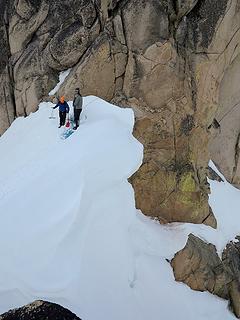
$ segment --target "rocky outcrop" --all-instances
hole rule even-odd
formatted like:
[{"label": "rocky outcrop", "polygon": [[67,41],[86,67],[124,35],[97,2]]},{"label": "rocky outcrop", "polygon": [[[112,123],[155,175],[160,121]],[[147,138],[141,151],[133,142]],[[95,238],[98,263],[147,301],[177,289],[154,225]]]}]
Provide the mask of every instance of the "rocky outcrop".
[{"label": "rocky outcrop", "polygon": [[14,119],[16,112],[14,94],[14,85],[12,75],[12,70],[9,64],[10,54],[9,42],[8,33],[8,27],[6,21],[7,2],[3,1],[0,4],[0,39],[1,37],[0,45],[0,49],[1,53],[0,58],[0,95],[1,99],[0,114],[0,134],[6,130],[10,125]]},{"label": "rocky outcrop", "polygon": [[174,258],[171,263],[174,271],[175,279],[185,283],[193,289],[200,291],[208,291],[219,296],[224,298],[228,298],[228,291],[227,286],[232,281],[231,277],[227,274],[222,262],[217,254],[215,246],[211,244],[207,243],[191,234],[190,233],[186,246],[182,250],[175,254]]},{"label": "rocky outcrop", "polygon": [[173,268],[175,279],[184,283],[194,290],[201,291],[207,291],[224,299],[229,299],[231,307],[236,316],[240,319],[240,248],[239,239],[237,236],[237,242],[232,242],[228,244],[222,254],[222,260],[219,258],[214,245],[205,242],[199,238],[191,234],[190,233],[186,246],[176,254],[171,262]]},{"label": "rocky outcrop", "polygon": [[9,30],[9,43],[11,58],[11,67],[13,71],[14,89],[14,98],[16,106],[16,116],[24,115],[36,110],[40,99],[54,86],[57,81],[57,77],[58,71],[67,69],[75,65],[86,50],[93,42],[99,34],[100,27],[98,21],[95,8],[91,2],[83,2],[69,1],[65,3],[60,3],[54,0],[49,5],[45,0],[32,2],[23,0],[14,2],[10,9],[12,14],[8,16]]},{"label": "rocky outcrop", "polygon": [[223,250],[222,258],[223,264],[227,271],[227,273],[231,275],[232,280],[228,288],[229,292],[229,296],[231,303],[231,305],[235,314],[239,319],[240,317],[240,241],[239,243],[240,237],[238,237],[240,236],[236,237],[236,241],[228,243],[224,251]]},{"label": "rocky outcrop", "polygon": [[[83,95],[94,94],[124,107],[129,106],[134,108],[136,116],[135,136],[144,144],[145,151],[143,165],[131,180],[135,190],[137,207],[150,216],[155,217],[164,223],[176,221],[208,224],[216,228],[217,223],[208,204],[209,187],[206,179],[209,157],[208,144],[211,133],[218,122],[217,112],[219,91],[224,92],[224,83],[228,83],[233,61],[237,64],[238,47],[239,7],[237,0],[162,0],[130,0],[52,1],[12,0],[1,2],[0,30],[2,34],[1,79],[0,95],[3,102],[0,107],[0,133],[4,131],[16,116],[25,115],[37,109],[38,103],[56,84],[59,71],[71,68],[71,72],[58,93],[72,99],[74,87],[80,87]],[[235,164],[238,157],[238,151],[234,158]]]},{"label": "rocky outcrop", "polygon": [[[144,54],[134,52],[130,58],[126,71],[125,81],[128,95],[137,99],[136,106],[139,116],[136,125],[136,135],[144,145],[145,149],[144,164],[132,180],[136,193],[137,203],[144,213],[158,217],[161,222],[183,221],[190,221],[196,223],[210,222],[215,228],[216,222],[208,205],[208,198],[209,188],[206,180],[207,164],[209,157],[207,146],[209,137],[208,126],[213,122],[213,114],[217,107],[215,99],[216,91],[216,83],[212,78],[212,68],[214,68],[215,60],[210,61],[208,55],[199,53],[207,51],[214,38],[212,31],[225,12],[227,5],[226,1],[218,2],[216,11],[213,7],[216,3],[208,1],[192,2],[184,1],[170,17],[168,36],[163,30],[162,39],[145,50]],[[210,18],[208,12],[215,10]],[[208,86],[213,87],[210,93]],[[189,13],[183,17],[183,12]]]},{"label": "rocky outcrop", "polygon": [[53,303],[42,301],[36,301],[34,302],[18,309],[11,310],[1,315],[0,316],[0,320],[33,320],[31,319],[40,320],[46,319],[53,320],[82,320],[79,318],[74,314],[68,310],[64,308],[59,305]]}]

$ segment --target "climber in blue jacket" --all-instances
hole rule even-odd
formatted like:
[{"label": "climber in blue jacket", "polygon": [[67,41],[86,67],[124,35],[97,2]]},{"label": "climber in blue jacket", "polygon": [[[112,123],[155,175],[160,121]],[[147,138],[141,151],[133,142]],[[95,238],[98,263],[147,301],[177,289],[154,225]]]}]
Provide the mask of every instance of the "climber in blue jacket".
[{"label": "climber in blue jacket", "polygon": [[64,96],[61,96],[59,100],[59,101],[55,107],[52,108],[54,109],[58,107],[59,109],[59,113],[60,123],[58,128],[60,128],[60,127],[65,125],[66,118],[66,114],[69,113],[69,106],[67,102],[65,100]]}]

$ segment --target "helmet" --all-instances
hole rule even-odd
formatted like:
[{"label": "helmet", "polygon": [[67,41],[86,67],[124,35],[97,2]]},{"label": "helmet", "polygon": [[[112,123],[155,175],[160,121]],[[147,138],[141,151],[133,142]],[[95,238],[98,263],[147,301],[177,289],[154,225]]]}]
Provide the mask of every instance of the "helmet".
[{"label": "helmet", "polygon": [[60,102],[63,103],[64,103],[65,99],[65,97],[63,96],[60,97]]}]

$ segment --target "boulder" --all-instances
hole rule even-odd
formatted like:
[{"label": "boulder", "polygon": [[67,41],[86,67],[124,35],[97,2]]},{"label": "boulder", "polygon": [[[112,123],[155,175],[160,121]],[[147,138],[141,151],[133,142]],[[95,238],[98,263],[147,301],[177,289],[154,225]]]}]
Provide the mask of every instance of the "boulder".
[{"label": "boulder", "polygon": [[171,263],[176,281],[182,281],[194,290],[201,291],[207,291],[224,299],[229,299],[230,307],[238,318],[240,318],[240,250],[239,237],[236,238],[236,242],[232,242],[228,243],[222,254],[222,260],[217,253],[215,246],[200,239],[192,234],[190,234],[187,242],[184,248],[175,254],[174,258],[172,259]]},{"label": "boulder", "polygon": [[0,316],[0,320],[33,320],[31,319],[40,320],[46,319],[51,320],[82,320],[70,311],[57,304],[39,300],[27,305],[17,309],[11,310],[1,315]]},{"label": "boulder", "polygon": [[232,308],[235,314],[239,319],[240,317],[240,242],[239,244],[240,237],[238,236],[235,241],[228,243],[225,249],[222,254],[222,258],[223,264],[225,268],[231,276],[232,277],[232,281],[229,286],[229,296],[231,303]]}]

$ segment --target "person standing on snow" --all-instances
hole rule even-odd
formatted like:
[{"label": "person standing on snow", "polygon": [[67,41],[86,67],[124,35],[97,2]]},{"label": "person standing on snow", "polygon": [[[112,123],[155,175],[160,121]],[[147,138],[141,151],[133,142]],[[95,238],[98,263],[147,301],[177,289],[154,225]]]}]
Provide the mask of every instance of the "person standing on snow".
[{"label": "person standing on snow", "polygon": [[83,100],[81,95],[80,92],[79,88],[76,88],[75,91],[73,103],[74,113],[74,117],[75,127],[72,129],[76,130],[79,126],[79,122],[80,116],[82,109],[82,104]]},{"label": "person standing on snow", "polygon": [[60,128],[60,127],[65,125],[66,118],[66,114],[69,113],[69,106],[65,100],[64,96],[61,96],[59,100],[59,101],[55,107],[52,108],[54,109],[58,107],[59,109],[59,113],[60,123],[58,128]]}]

